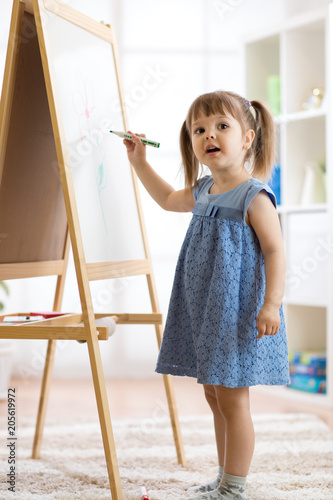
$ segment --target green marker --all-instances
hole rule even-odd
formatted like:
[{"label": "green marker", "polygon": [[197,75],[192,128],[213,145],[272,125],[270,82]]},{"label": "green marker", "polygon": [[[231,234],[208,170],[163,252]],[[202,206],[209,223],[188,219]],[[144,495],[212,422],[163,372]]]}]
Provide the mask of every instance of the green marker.
[{"label": "green marker", "polygon": [[[143,144],[148,145],[153,147],[158,148],[160,147],[160,143],[155,141],[150,140],[139,136],[137,136],[141,141]],[[132,138],[132,134],[122,132],[118,132],[110,130],[110,133],[112,133],[124,139],[133,140]]]}]

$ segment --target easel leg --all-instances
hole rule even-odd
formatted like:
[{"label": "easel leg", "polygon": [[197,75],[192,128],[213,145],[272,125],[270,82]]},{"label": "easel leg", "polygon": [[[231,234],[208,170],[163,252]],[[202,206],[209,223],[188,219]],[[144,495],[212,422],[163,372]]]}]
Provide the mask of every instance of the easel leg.
[{"label": "easel leg", "polygon": [[167,399],[168,403],[171,422],[173,433],[177,454],[178,463],[186,467],[186,459],[183,444],[178,415],[175,398],[173,384],[171,375],[163,375],[164,382]]},{"label": "easel leg", "polygon": [[[163,375],[163,377],[169,410],[174,439],[176,448],[178,463],[186,467],[186,458],[183,443],[180,427],[177,408],[176,403],[172,378],[170,375]],[[158,344],[159,348],[160,348],[162,337],[162,329],[161,325],[156,325],[156,332]]]},{"label": "easel leg", "polygon": [[[56,341],[54,340],[49,340],[47,350],[42,383],[37,418],[34,440],[32,454],[32,458],[40,458],[40,452],[44,427],[48,401],[55,355]],[[55,311],[60,310],[63,295],[70,247],[70,240],[68,231],[67,229],[66,241],[65,241],[63,258],[64,262],[64,272],[58,276],[53,307]]]},{"label": "easel leg", "polygon": [[88,339],[88,346],[93,379],[94,386],[98,410],[101,429],[105,455],[108,471],[111,492],[112,500],[123,500],[123,497],[119,472],[114,439],[107,396],[105,381],[99,347],[97,339]]},{"label": "easel leg", "polygon": [[40,458],[40,453],[43,433],[46,414],[48,400],[53,368],[55,352],[56,342],[55,340],[49,340],[48,345],[45,364],[42,383],[39,404],[35,433],[32,454],[32,458]]}]

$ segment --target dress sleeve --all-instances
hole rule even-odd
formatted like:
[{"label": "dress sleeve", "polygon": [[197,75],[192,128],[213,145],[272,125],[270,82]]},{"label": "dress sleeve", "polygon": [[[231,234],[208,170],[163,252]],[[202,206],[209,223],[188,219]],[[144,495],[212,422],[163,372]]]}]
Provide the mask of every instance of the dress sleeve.
[{"label": "dress sleeve", "polygon": [[274,193],[270,187],[266,184],[259,181],[253,184],[252,184],[245,198],[243,210],[243,220],[245,220],[245,217],[249,206],[251,202],[258,193],[262,191],[266,192],[274,206],[276,208],[277,204],[276,203],[276,198]]},{"label": "dress sleeve", "polygon": [[193,195],[196,202],[198,198],[201,193],[211,181],[212,177],[211,175],[207,175],[199,179],[198,183],[193,189]]}]

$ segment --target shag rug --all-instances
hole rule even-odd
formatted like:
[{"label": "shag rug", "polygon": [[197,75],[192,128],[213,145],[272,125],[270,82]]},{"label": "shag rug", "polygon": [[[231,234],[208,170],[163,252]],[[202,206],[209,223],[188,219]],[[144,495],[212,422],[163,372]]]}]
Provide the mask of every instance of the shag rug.
[{"label": "shag rug", "polygon": [[[0,422],[0,499],[29,500],[110,500],[111,497],[99,424],[80,422],[53,422],[48,418],[44,434],[41,460],[30,459],[34,432],[34,421],[18,419],[16,450],[16,476],[15,493],[8,491],[7,474],[9,470],[8,458],[10,449],[7,445],[7,422],[2,418]],[[185,491],[189,486],[210,480],[216,476],[217,469],[212,417],[207,416],[181,418],[181,427],[188,464],[186,468],[178,466],[169,419],[137,419],[112,421],[116,443],[124,500],[141,500],[140,487],[144,485],[148,491],[150,500],[180,500],[190,497]],[[247,490],[249,500],[316,500],[333,499],[333,434],[325,424],[314,416],[303,414],[262,414],[254,416],[256,435],[256,448],[248,480]]]}]

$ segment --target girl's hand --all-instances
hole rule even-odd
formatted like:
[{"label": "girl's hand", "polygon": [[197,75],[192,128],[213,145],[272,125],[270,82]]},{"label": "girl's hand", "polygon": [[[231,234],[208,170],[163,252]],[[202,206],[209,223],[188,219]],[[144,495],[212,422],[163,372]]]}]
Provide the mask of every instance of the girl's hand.
[{"label": "girl's hand", "polygon": [[280,325],[280,318],[279,309],[276,305],[264,303],[257,317],[257,326],[258,334],[257,338],[260,339],[265,335],[274,335],[278,333]]},{"label": "girl's hand", "polygon": [[126,147],[128,158],[130,162],[133,166],[135,168],[146,161],[146,146],[142,143],[138,137],[145,137],[145,134],[135,134],[129,131],[127,133],[131,134],[134,140],[124,139],[123,142]]},{"label": "girl's hand", "polygon": [[128,158],[135,170],[138,177],[148,192],[152,197],[163,209],[178,212],[188,212],[192,211],[195,205],[195,201],[191,187],[181,190],[176,191],[166,181],[156,173],[146,160],[146,147],[138,137],[146,137],[143,135],[134,134],[129,131],[132,136],[133,140],[124,139],[123,143],[126,146]]}]

